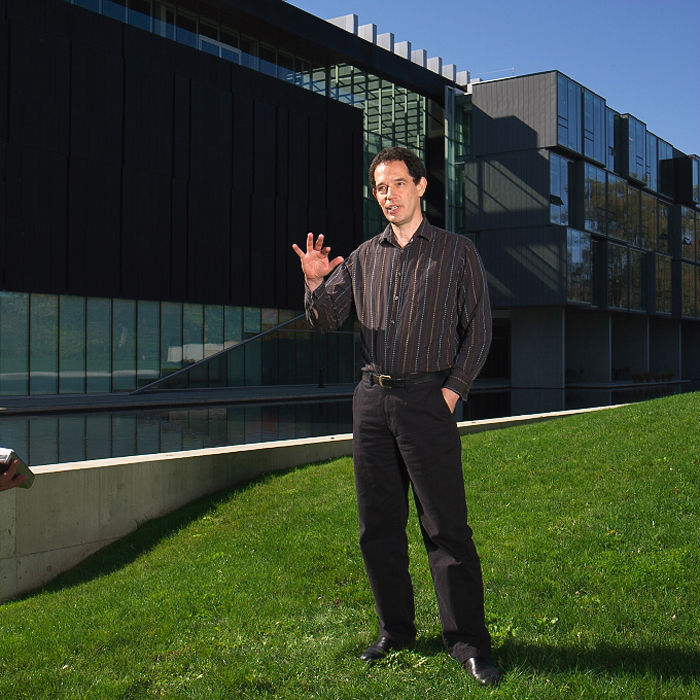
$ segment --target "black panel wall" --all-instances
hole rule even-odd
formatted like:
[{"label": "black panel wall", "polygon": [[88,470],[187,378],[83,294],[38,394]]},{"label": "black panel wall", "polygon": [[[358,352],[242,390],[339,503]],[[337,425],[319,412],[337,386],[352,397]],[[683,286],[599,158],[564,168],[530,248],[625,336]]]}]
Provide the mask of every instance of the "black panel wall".
[{"label": "black panel wall", "polygon": [[482,83],[476,83],[473,87],[473,131],[474,155],[480,155],[557,146],[557,72],[549,72]]},{"label": "black panel wall", "polygon": [[362,116],[359,110],[57,0],[0,0],[0,96],[9,96],[0,113],[0,239],[2,287],[8,290],[299,309],[302,299],[301,276],[291,242],[302,243],[308,230],[327,233],[337,254],[347,254],[362,241]]},{"label": "black panel wall", "polygon": [[470,229],[475,231],[516,227],[545,226],[549,223],[550,174],[549,153],[544,150],[531,150],[490,156],[467,161],[465,165],[465,209]]},{"label": "black panel wall", "polygon": [[485,232],[479,239],[479,248],[487,273],[492,306],[496,308],[511,308],[517,306],[554,306],[566,304],[566,227],[548,227]]}]

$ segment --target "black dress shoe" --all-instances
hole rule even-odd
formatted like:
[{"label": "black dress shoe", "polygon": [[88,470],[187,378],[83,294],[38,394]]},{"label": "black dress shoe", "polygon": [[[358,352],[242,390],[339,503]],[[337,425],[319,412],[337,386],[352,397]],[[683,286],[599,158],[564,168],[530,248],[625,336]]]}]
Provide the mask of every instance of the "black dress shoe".
[{"label": "black dress shoe", "polygon": [[485,686],[497,686],[501,679],[501,673],[498,668],[494,665],[490,659],[478,657],[474,657],[468,659],[464,664],[464,668],[480,683]]},{"label": "black dress shoe", "polygon": [[366,649],[359,657],[362,661],[369,662],[380,660],[386,656],[391,651],[403,648],[407,645],[401,645],[396,643],[390,638],[382,635],[377,641]]}]

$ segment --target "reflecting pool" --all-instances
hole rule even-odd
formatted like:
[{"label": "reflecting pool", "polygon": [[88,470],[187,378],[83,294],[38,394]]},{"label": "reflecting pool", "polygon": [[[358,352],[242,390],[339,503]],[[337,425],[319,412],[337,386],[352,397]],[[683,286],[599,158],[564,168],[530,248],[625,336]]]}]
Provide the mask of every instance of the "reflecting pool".
[{"label": "reflecting pool", "polygon": [[352,399],[308,401],[237,405],[212,405],[177,408],[59,414],[9,415],[0,417],[0,446],[11,447],[31,466],[144,454],[152,454],[352,432]]}]

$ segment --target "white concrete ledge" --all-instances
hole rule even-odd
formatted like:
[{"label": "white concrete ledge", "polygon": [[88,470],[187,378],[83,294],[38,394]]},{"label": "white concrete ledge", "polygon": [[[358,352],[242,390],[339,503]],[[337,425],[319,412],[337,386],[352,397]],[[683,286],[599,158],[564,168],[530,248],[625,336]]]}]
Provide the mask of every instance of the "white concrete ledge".
[{"label": "white concrete ledge", "polygon": [[[227,489],[267,473],[350,455],[352,451],[352,434],[336,435],[238,446],[48,465],[34,468],[37,477],[31,490],[15,489],[0,494],[0,599],[11,599],[44,584],[105,546],[127,534],[146,521],[163,515],[201,496]],[[461,435],[530,423],[580,412],[568,411],[554,413],[458,423]]]}]

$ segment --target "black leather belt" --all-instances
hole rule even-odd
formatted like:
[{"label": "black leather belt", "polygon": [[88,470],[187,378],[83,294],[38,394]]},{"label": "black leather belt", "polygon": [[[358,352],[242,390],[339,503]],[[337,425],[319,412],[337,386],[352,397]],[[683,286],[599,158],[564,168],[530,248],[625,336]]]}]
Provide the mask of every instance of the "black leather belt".
[{"label": "black leather belt", "polygon": [[363,375],[368,378],[371,384],[376,384],[384,388],[390,389],[403,388],[418,384],[440,380],[445,378],[450,374],[450,370],[444,370],[438,372],[424,373],[397,378],[386,375],[382,375],[370,372],[363,372]]}]

